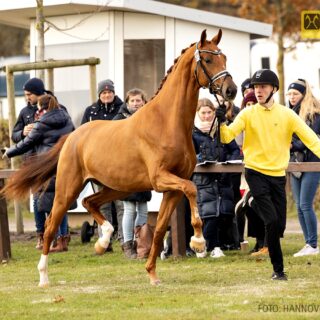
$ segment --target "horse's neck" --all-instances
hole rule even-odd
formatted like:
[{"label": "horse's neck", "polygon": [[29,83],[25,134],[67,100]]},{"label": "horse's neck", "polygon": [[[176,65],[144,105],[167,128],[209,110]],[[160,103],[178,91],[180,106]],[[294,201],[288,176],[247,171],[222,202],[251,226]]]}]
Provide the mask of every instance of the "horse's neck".
[{"label": "horse's neck", "polygon": [[167,79],[158,95],[159,95],[158,100],[163,105],[159,108],[162,118],[168,118],[166,125],[170,131],[170,127],[174,130],[181,130],[189,132],[192,130],[199,93],[199,89],[192,70],[191,69],[192,61],[181,61],[177,67]]}]

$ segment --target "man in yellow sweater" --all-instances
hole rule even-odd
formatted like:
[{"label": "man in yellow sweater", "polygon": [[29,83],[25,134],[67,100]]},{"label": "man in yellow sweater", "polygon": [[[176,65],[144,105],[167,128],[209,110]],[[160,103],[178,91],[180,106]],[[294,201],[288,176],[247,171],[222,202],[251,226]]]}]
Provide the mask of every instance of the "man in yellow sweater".
[{"label": "man in yellow sweater", "polygon": [[286,223],[286,197],[285,186],[286,182],[285,171],[288,165],[292,135],[294,132],[314,154],[320,157],[320,141],[317,136],[296,113],[286,107],[275,102],[273,96],[279,88],[279,80],[275,73],[267,69],[263,69],[255,72],[251,80],[258,103],[250,107],[244,109],[238,114],[233,123],[228,126],[224,123],[225,119],[225,107],[221,106],[215,113],[221,124],[220,130],[222,143],[228,143],[236,137],[240,132],[244,131],[243,149],[245,169],[245,177],[254,200],[251,204],[261,217],[266,227],[268,248],[271,261],[274,271],[272,275],[272,280],[288,280],[284,272],[283,257],[279,238],[283,236]]}]

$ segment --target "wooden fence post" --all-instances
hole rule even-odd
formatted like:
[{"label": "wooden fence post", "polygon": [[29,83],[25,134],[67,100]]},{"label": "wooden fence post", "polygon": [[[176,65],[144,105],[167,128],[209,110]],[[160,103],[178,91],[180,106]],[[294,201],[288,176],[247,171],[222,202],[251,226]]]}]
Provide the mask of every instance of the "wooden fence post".
[{"label": "wooden fence post", "polygon": [[[1,261],[10,259],[11,257],[11,252],[10,237],[8,220],[7,209],[6,199],[4,197],[0,197],[0,259]],[[4,179],[0,177],[0,191],[4,186]]]}]

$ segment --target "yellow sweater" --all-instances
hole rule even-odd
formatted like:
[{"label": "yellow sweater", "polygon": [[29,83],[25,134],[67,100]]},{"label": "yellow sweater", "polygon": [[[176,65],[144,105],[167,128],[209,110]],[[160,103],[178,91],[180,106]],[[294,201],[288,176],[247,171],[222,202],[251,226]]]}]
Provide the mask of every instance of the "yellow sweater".
[{"label": "yellow sweater", "polygon": [[285,176],[285,170],[288,166],[290,154],[290,146],[293,133],[296,133],[303,143],[316,155],[320,158],[320,141],[314,131],[308,127],[302,119],[294,112],[288,108],[275,102],[269,110],[258,103],[241,111],[237,116],[231,125],[222,124],[220,130],[222,143],[228,143],[241,133],[240,132],[244,131],[244,139],[242,148],[244,156],[245,167],[249,168],[270,176]]}]

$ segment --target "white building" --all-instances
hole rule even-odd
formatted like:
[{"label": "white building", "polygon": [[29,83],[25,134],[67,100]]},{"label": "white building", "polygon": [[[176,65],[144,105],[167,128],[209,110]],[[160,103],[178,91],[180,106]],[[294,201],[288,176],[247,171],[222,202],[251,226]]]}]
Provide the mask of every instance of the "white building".
[{"label": "white building", "polygon": [[[101,59],[101,63],[97,68],[97,81],[108,78],[113,79],[115,83],[116,93],[120,98],[124,98],[125,92],[132,87],[140,87],[147,91],[149,98],[155,93],[167,69],[172,65],[175,58],[180,55],[181,50],[199,40],[202,29],[207,29],[208,37],[213,37],[220,27],[223,31],[220,47],[228,57],[227,68],[233,76],[235,82],[240,86],[241,82],[250,75],[250,39],[257,37],[269,37],[273,31],[271,25],[214,13],[148,0],[116,0],[112,1],[92,0],[44,0],[44,15],[51,24],[45,34],[45,59],[76,59],[80,58],[97,57]],[[77,68],[56,69],[55,74],[55,93],[61,102],[66,105],[76,124],[80,122],[85,107],[89,105],[89,83],[87,67],[75,67]],[[37,36],[35,28],[36,0],[21,0],[17,1],[0,1],[0,23],[26,28],[30,28],[30,61],[35,61],[35,50],[37,46]],[[235,102],[240,103],[242,98],[239,92]]]},{"label": "white building", "polygon": [[[306,79],[309,83],[315,96],[320,100],[320,41],[312,43],[304,42],[297,43],[296,49],[284,54],[284,62],[285,82],[284,89],[287,90],[289,84],[299,78]],[[253,71],[265,67],[275,71],[277,71],[278,48],[276,43],[270,39],[258,39],[253,41],[253,45],[251,51],[251,70]]]}]

